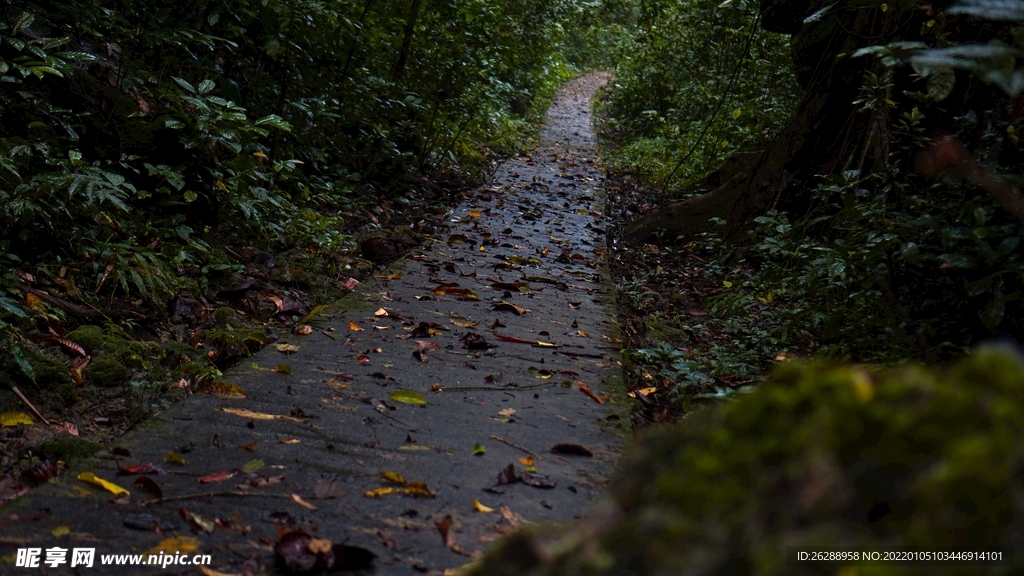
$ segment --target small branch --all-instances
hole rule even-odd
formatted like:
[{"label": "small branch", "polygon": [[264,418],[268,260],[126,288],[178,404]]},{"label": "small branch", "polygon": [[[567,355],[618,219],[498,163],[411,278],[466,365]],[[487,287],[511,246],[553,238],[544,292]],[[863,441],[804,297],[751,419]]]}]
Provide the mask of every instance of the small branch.
[{"label": "small branch", "polygon": [[506,386],[502,387],[494,386],[441,386],[441,391],[460,390],[477,390],[498,391],[513,392],[519,390],[554,386],[558,385],[550,382],[543,383],[515,386]]},{"label": "small branch", "polygon": [[139,502],[139,506],[146,506],[168,502],[176,501],[197,499],[219,497],[261,497],[282,498],[291,499],[291,495],[277,494],[271,494],[252,492],[228,491],[222,491],[220,492],[210,492],[180,495],[163,497]]},{"label": "small branch", "polygon": [[49,425],[51,424],[35,407],[21,391],[17,386],[12,384],[10,388],[35,416],[41,420],[44,424]]},{"label": "small branch", "polygon": [[495,435],[490,435],[491,438],[524,452],[532,456],[538,460],[543,460],[543,458],[534,452],[524,447],[518,445]]}]

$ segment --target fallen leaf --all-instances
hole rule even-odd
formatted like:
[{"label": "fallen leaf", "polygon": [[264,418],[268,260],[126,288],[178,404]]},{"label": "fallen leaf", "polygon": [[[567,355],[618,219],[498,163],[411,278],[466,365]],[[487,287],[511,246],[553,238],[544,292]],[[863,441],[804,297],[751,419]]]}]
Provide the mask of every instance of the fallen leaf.
[{"label": "fallen leaf", "polygon": [[213,520],[206,519],[196,514],[189,513],[188,520],[195,526],[208,534],[213,532],[216,526]]},{"label": "fallen leaf", "polygon": [[476,321],[460,320],[450,317],[449,318],[450,323],[458,327],[463,328],[469,328],[474,327],[480,323],[480,321]]},{"label": "fallen leaf", "polygon": [[391,483],[404,486],[408,483],[406,479],[397,473],[392,471],[386,471],[380,474],[381,479]]},{"label": "fallen leaf", "polygon": [[561,443],[554,446],[549,450],[553,453],[577,455],[589,457],[593,457],[595,455],[591,451],[582,445],[571,443]]},{"label": "fallen leaf", "polygon": [[348,325],[349,329],[356,332],[364,331],[364,328],[361,327],[354,322],[356,321],[350,321]]},{"label": "fallen leaf", "polygon": [[424,397],[416,392],[409,390],[397,390],[389,395],[389,398],[397,402],[414,405],[426,405],[427,403]]},{"label": "fallen leaf", "polygon": [[278,363],[273,371],[276,373],[286,375],[291,374],[292,370],[290,365],[286,363]]},{"label": "fallen leaf", "polygon": [[261,469],[265,466],[265,461],[262,459],[253,459],[248,462],[242,466],[241,471],[248,474],[255,472]]},{"label": "fallen leaf", "polygon": [[282,353],[287,354],[298,352],[300,350],[299,346],[294,345],[290,344],[279,344],[275,346],[277,350]]},{"label": "fallen leaf", "polygon": [[373,278],[379,280],[395,280],[399,279],[403,276],[403,272],[401,271],[388,275],[373,275]]},{"label": "fallen leaf", "polygon": [[[86,357],[87,355],[83,347],[71,340],[54,335],[53,339],[66,349],[71,352],[80,357]],[[51,334],[55,333],[51,328]]]},{"label": "fallen leaf", "polygon": [[486,447],[480,443],[476,443],[473,448],[472,454],[475,456],[481,456],[486,454]]},{"label": "fallen leaf", "polygon": [[322,304],[315,307],[306,315],[299,320],[298,324],[302,325],[307,323],[311,320],[317,315],[324,310],[328,308],[328,305]]},{"label": "fallen leaf", "polygon": [[300,335],[311,335],[313,331],[313,327],[309,325],[300,325],[293,329],[293,334]]},{"label": "fallen leaf", "polygon": [[407,495],[423,497],[435,497],[434,493],[430,491],[426,483],[419,481],[408,482],[406,487],[396,489],[396,493]]},{"label": "fallen leaf", "polygon": [[153,548],[146,552],[147,555],[158,555],[162,552],[166,555],[174,556],[176,554],[188,554],[198,549],[201,545],[201,541],[195,537],[187,536],[177,536],[163,540]]},{"label": "fallen leaf", "polygon": [[500,416],[507,417],[511,416],[516,413],[516,410],[511,408],[505,408],[507,409],[500,410],[498,413]]},{"label": "fallen leaf", "polygon": [[94,485],[110,492],[116,496],[124,495],[128,495],[131,493],[126,489],[97,476],[91,472],[82,472],[77,477],[78,480]]},{"label": "fallen leaf", "polygon": [[474,499],[473,503],[473,507],[475,511],[483,513],[490,513],[494,512],[494,509],[481,504],[478,500]]},{"label": "fallen leaf", "polygon": [[435,525],[443,537],[444,543],[446,547],[451,548],[456,545],[455,535],[451,529],[454,523],[454,519],[450,513],[440,520],[435,521]]},{"label": "fallen leaf", "polygon": [[52,536],[57,537],[65,536],[71,533],[73,526],[68,524],[62,524],[64,525],[59,525],[50,531]]},{"label": "fallen leaf", "polygon": [[163,493],[161,487],[152,479],[146,476],[141,476],[133,481],[133,487],[147,492],[153,495],[157,498],[163,498]]},{"label": "fallen leaf", "polygon": [[186,461],[184,457],[174,452],[167,452],[164,458],[165,462],[171,463],[183,466],[186,465]]},{"label": "fallen leaf", "polygon": [[349,290],[353,290],[356,286],[360,284],[360,282],[354,278],[350,278],[346,281],[345,286],[345,288]]},{"label": "fallen leaf", "polygon": [[162,471],[151,462],[144,462],[146,463],[132,464],[119,468],[119,473],[123,475],[137,475],[158,474]]},{"label": "fallen leaf", "polygon": [[518,458],[518,461],[525,466],[533,466],[534,464],[534,458],[531,456],[526,456]]},{"label": "fallen leaf", "polygon": [[528,340],[516,337],[503,335],[495,332],[492,333],[497,339],[508,342],[529,344],[534,345],[535,341]]},{"label": "fallen leaf", "polygon": [[599,397],[591,390],[589,386],[584,383],[580,381],[576,381],[575,383],[582,392],[600,404],[604,404],[604,400]]},{"label": "fallen leaf", "polygon": [[198,478],[197,481],[202,484],[222,482],[236,475],[230,471],[222,471],[205,475]]},{"label": "fallen leaf", "polygon": [[7,412],[0,413],[0,425],[7,427],[13,427],[21,424],[28,425],[34,424],[31,416],[23,412],[15,411],[9,411]]},{"label": "fallen leaf", "polygon": [[217,410],[230,414],[242,417],[258,420],[279,420],[299,423],[304,422],[302,419],[289,416],[270,414],[252,411],[245,409],[226,407],[222,407]]},{"label": "fallen leaf", "polygon": [[518,305],[502,301],[502,302],[494,304],[492,310],[497,311],[509,311],[513,312],[517,315],[523,315],[532,312],[532,310]]},{"label": "fallen leaf", "polygon": [[294,502],[303,507],[314,511],[318,509],[317,507],[306,501],[296,494],[292,494],[291,498]]},{"label": "fallen leaf", "polygon": [[377,317],[388,317],[389,315],[388,311],[382,307],[375,311],[374,316]]},{"label": "fallen leaf", "polygon": [[283,444],[289,445],[301,443],[299,442],[302,441],[298,438],[287,438],[289,439],[284,439],[278,440],[278,443]]},{"label": "fallen leaf", "polygon": [[199,392],[218,397],[225,398],[246,398],[246,392],[240,387],[232,383],[224,381],[214,381],[201,384],[198,388]]},{"label": "fallen leaf", "polygon": [[390,487],[384,488],[379,488],[369,491],[365,492],[365,497],[380,497],[394,493],[394,488]]}]

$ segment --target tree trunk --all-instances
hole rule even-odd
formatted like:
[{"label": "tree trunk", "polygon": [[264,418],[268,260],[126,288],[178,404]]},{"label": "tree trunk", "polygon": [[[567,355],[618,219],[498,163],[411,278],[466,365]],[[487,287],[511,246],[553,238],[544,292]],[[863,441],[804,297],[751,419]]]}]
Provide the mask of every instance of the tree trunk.
[{"label": "tree trunk", "polygon": [[[624,235],[628,241],[644,242],[659,234],[665,239],[685,238],[716,228],[710,219],[716,217],[726,220],[726,237],[738,232],[750,218],[779,203],[793,200],[783,196],[794,179],[806,174],[834,172],[848,167],[851,158],[867,158],[866,149],[873,142],[887,142],[885,133],[863,138],[879,120],[875,113],[857,111],[852,104],[862,85],[864,73],[869,67],[880,68],[880,64],[871,57],[852,59],[847,56],[863,45],[887,42],[890,18],[877,9],[848,10],[812,24],[804,24],[794,39],[794,54],[804,94],[795,114],[762,154],[751,165],[708,193],[664,207],[627,225]],[[874,154],[869,169],[884,161],[880,154]]]},{"label": "tree trunk", "polygon": [[394,75],[394,80],[396,83],[400,80],[405,68],[419,12],[421,0],[412,0],[412,3],[406,25],[402,44]]}]

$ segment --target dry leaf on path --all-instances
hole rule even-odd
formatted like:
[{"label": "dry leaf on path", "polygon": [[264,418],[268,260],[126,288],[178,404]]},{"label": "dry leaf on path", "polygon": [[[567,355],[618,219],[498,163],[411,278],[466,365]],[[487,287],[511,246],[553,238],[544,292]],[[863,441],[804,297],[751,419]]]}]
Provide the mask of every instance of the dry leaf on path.
[{"label": "dry leaf on path", "polygon": [[296,494],[292,494],[291,498],[294,502],[303,507],[314,511],[318,509],[318,508],[305,500]]}]

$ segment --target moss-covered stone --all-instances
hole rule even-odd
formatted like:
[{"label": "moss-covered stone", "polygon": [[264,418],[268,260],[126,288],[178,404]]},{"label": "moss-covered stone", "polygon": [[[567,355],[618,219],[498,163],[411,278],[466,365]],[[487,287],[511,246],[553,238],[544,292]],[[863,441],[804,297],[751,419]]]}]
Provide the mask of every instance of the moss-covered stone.
[{"label": "moss-covered stone", "polygon": [[[1018,548],[1024,524],[1024,367],[1017,353],[991,348],[981,350],[957,365],[940,371],[912,365],[885,371],[856,366],[830,367],[813,364],[785,364],[757,391],[729,405],[693,414],[677,426],[658,429],[639,438],[611,491],[611,514],[598,514],[568,529],[545,527],[523,532],[495,548],[471,574],[492,576],[634,574],[641,565],[645,574],[796,576],[847,573],[839,567],[788,563],[787,547],[849,546],[861,550],[881,547]],[[1009,566],[986,574],[1024,573],[1024,557],[1014,555]],[[920,574],[916,567],[886,566],[870,574]],[[927,574],[948,575],[965,573],[960,567],[929,566]]]},{"label": "moss-covered stone", "polygon": [[52,387],[71,382],[70,373],[70,364],[49,356],[32,347],[26,345],[23,349],[23,355],[32,368],[34,379],[20,370],[16,373],[16,378],[19,383],[28,386],[34,384],[40,387]]},{"label": "moss-covered stone", "polygon": [[84,347],[89,354],[95,354],[105,347],[107,340],[107,335],[99,326],[84,325],[66,334],[66,338],[73,341]]},{"label": "moss-covered stone", "polygon": [[85,375],[88,382],[96,386],[103,387],[112,387],[126,384],[130,376],[129,370],[120,362],[112,359],[104,358],[98,358],[91,362],[86,370]]},{"label": "moss-covered stone", "polygon": [[215,310],[213,315],[216,326],[223,328],[237,328],[242,326],[242,321],[237,312],[233,309],[229,307],[220,307]]},{"label": "moss-covered stone", "polygon": [[40,452],[45,455],[51,458],[63,460],[66,462],[70,462],[88,457],[102,448],[100,444],[81,438],[73,436],[66,436],[44,442],[40,446]]}]

